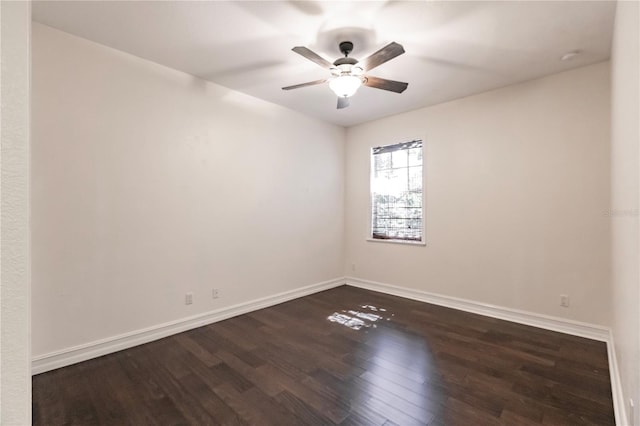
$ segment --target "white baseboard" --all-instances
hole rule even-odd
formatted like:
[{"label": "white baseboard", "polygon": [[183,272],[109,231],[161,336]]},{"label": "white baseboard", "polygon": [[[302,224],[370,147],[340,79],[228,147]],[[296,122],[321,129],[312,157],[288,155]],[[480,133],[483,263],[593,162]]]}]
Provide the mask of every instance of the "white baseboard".
[{"label": "white baseboard", "polygon": [[620,381],[620,374],[618,368],[612,332],[608,327],[581,322],[519,310],[448,296],[372,281],[346,276],[345,283],[352,286],[451,308],[540,328],[605,342],[607,347],[611,386],[616,424],[620,426],[628,425],[625,407],[626,407]]},{"label": "white baseboard", "polygon": [[344,277],[319,283],[238,304],[185,318],[103,339],[76,346],[34,357],[32,361],[32,374],[37,374],[94,358],[156,340],[172,335],[209,324],[243,314],[275,305],[294,299],[336,287],[345,284]]},{"label": "white baseboard", "polygon": [[351,277],[345,277],[346,284],[353,286],[424,302],[509,321],[596,340],[606,342],[609,338],[609,328],[602,326],[596,325],[535,313],[459,298],[377,282]]},{"label": "white baseboard", "polygon": [[626,404],[622,387],[615,349],[613,333],[611,331],[607,343],[608,359],[613,400],[616,425],[622,426],[630,424],[627,417]]}]

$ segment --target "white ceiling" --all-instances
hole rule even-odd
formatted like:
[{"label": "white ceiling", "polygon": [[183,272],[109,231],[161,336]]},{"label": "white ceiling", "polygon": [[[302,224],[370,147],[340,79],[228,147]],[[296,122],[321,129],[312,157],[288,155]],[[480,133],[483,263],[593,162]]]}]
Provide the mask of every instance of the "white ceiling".
[{"label": "white ceiling", "polygon": [[[36,1],[33,5],[33,17],[36,21],[97,42],[339,125],[348,126],[605,60],[609,58],[615,5],[614,1],[518,1],[498,2],[392,1],[377,2],[295,1],[250,2],[132,1]],[[407,52],[371,71],[370,75],[410,82],[403,95],[362,86],[352,99],[350,108],[337,110],[335,97],[326,84],[284,92],[281,87],[328,77],[329,72],[290,50],[294,46],[307,46],[332,62],[340,56],[337,43],[344,40],[354,41],[353,58],[362,59],[393,40],[402,44]],[[569,61],[560,61],[562,54],[578,49],[581,54]]]}]

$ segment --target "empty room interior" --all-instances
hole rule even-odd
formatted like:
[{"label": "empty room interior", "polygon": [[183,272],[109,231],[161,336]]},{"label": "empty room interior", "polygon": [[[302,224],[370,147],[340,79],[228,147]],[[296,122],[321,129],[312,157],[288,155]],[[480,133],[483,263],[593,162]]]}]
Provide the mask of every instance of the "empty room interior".
[{"label": "empty room interior", "polygon": [[42,1],[1,3],[2,61],[2,335],[0,424],[15,425],[640,425],[640,32],[639,1],[424,1],[307,1]]}]

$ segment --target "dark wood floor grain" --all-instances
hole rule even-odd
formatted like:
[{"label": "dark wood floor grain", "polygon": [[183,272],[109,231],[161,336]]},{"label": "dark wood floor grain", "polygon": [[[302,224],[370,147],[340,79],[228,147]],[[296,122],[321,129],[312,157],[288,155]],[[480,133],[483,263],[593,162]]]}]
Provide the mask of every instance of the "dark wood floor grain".
[{"label": "dark wood floor grain", "polygon": [[343,286],[106,356],[33,377],[33,420],[36,425],[381,425],[614,425],[606,347],[603,343],[359,289]]}]

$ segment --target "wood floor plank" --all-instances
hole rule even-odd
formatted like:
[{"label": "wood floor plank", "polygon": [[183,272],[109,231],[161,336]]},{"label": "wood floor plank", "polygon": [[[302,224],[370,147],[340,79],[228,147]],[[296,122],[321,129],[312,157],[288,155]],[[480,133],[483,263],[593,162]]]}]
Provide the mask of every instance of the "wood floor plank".
[{"label": "wood floor plank", "polygon": [[488,425],[614,425],[614,420],[606,344],[599,342],[347,286],[342,286],[85,362],[33,376],[33,425],[274,425],[449,426]]},{"label": "wood floor plank", "polygon": [[256,388],[253,388],[242,394],[241,397],[247,406],[251,406],[258,416],[258,420],[255,424],[271,424],[279,426],[296,426],[304,424],[303,420],[294,413],[288,410],[284,405],[280,404],[273,398],[266,395]]},{"label": "wood floor plank", "polygon": [[285,390],[285,387],[273,378],[273,376],[264,371],[245,363],[234,354],[225,351],[221,351],[217,354],[231,368],[251,382],[255,386],[262,390],[266,394],[271,397],[273,397]]},{"label": "wood floor plank", "polygon": [[266,365],[260,368],[262,371],[272,377],[286,388],[290,392],[303,399],[306,403],[332,420],[334,424],[338,424],[348,416],[350,407],[349,402],[331,393],[323,392],[306,385],[303,381],[299,381],[292,378],[278,368],[270,365]]},{"label": "wood floor plank", "polygon": [[297,396],[286,390],[276,396],[276,400],[286,408],[300,418],[304,424],[318,425],[335,424],[329,417],[325,416],[322,412],[317,410],[310,406]]},{"label": "wood floor plank", "polygon": [[[176,406],[179,402],[170,398],[167,394],[168,389],[164,389],[158,384],[158,380],[153,371],[146,366],[144,362],[144,356],[140,354],[142,351],[138,350],[127,354],[120,359],[120,366],[126,376],[126,382],[122,383],[124,390],[128,391],[130,397],[134,400],[139,398],[133,396],[134,393],[140,396],[139,404],[134,405],[141,410],[150,413],[152,418],[157,418],[154,424],[159,424],[163,421],[175,424],[187,424],[187,420]],[[132,392],[129,385],[133,383],[136,389]]]},{"label": "wood floor plank", "polygon": [[175,342],[180,345],[185,349],[190,352],[200,360],[204,364],[209,367],[219,364],[221,360],[203,347],[193,338],[185,333],[182,333],[175,336]]},{"label": "wood floor plank", "polygon": [[211,420],[201,424],[230,424],[241,425],[246,423],[240,419],[238,415],[202,380],[195,374],[190,374],[181,379],[180,382],[194,400],[198,401],[201,406],[212,416]]}]

